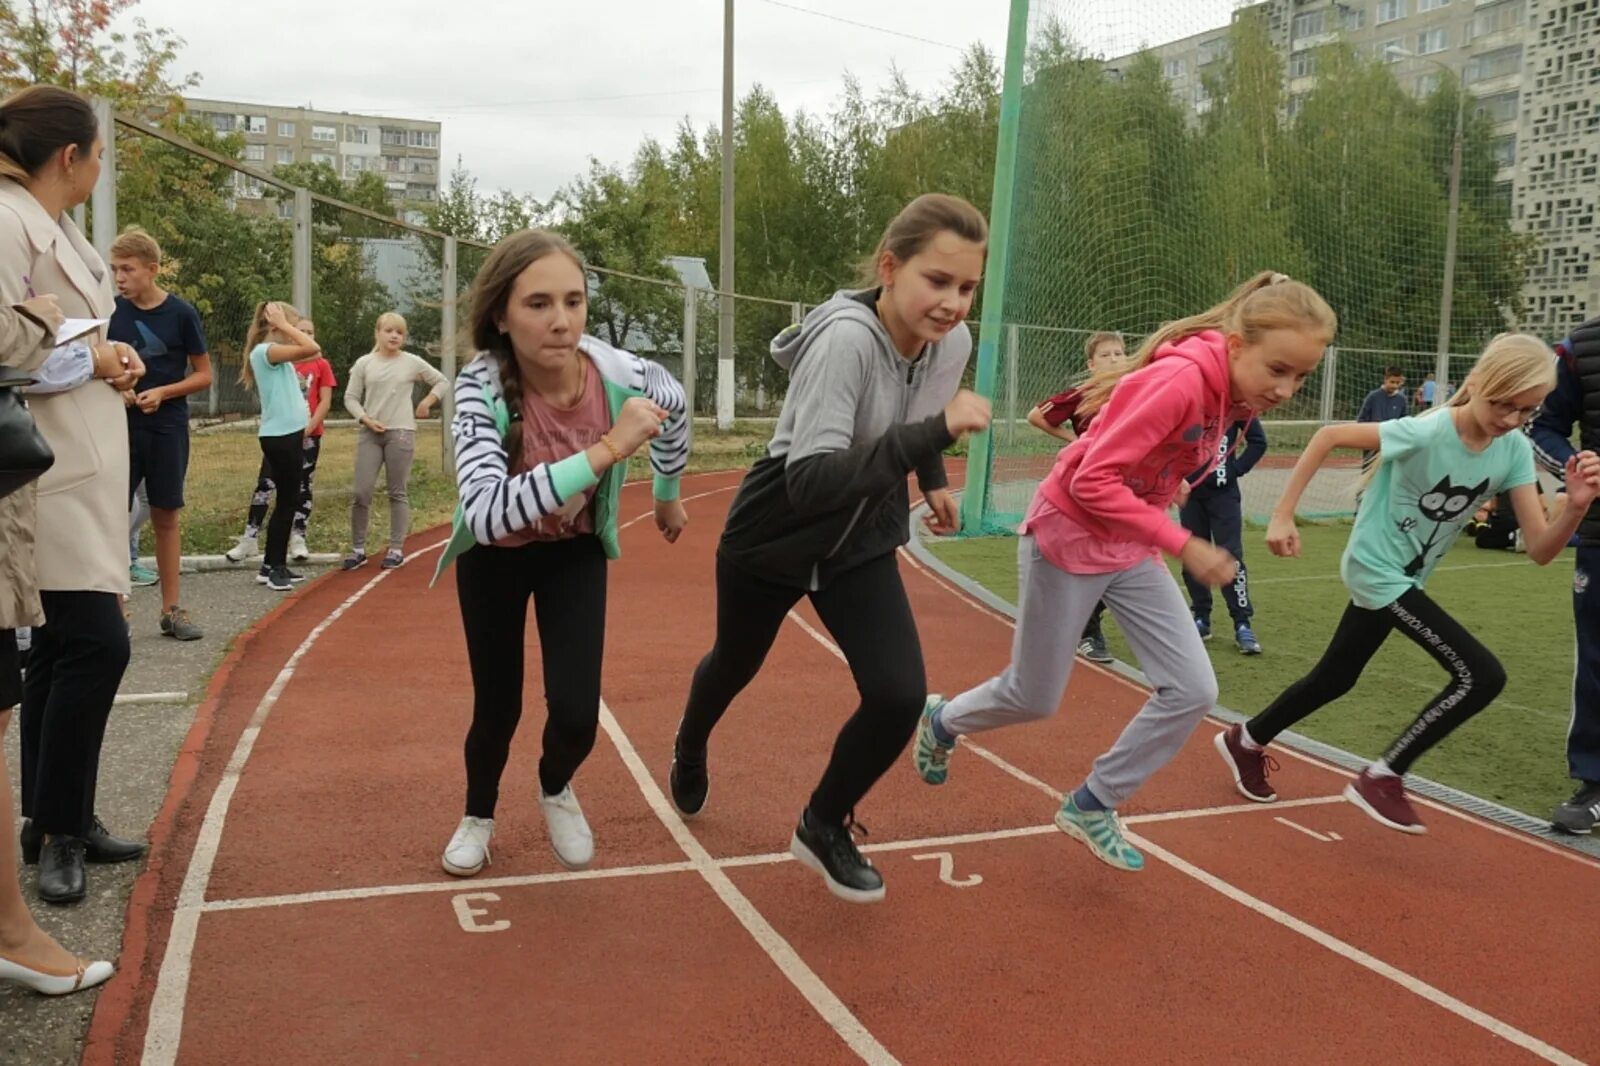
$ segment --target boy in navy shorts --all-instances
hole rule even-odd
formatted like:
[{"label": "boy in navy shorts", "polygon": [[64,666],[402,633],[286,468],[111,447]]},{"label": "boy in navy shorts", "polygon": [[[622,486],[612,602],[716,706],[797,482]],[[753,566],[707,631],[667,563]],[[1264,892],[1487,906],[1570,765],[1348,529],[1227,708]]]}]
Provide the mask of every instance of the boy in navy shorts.
[{"label": "boy in navy shorts", "polygon": [[179,640],[196,640],[204,635],[179,604],[181,548],[179,513],[184,505],[184,486],[189,456],[188,395],[210,387],[213,373],[201,322],[195,307],[156,284],[162,254],[155,239],[139,228],[129,228],[111,246],[111,265],[119,293],[107,337],[131,345],[145,362],[147,373],[128,408],[130,491],[145,483],[155,535],[157,568],[162,596],[161,633]]}]

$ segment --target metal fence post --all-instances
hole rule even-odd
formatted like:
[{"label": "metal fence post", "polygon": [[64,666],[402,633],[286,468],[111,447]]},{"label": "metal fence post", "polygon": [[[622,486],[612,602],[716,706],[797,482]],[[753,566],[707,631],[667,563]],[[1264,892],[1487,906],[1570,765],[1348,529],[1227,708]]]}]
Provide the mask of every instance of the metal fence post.
[{"label": "metal fence post", "polygon": [[1319,415],[1321,421],[1325,423],[1332,421],[1335,402],[1338,355],[1337,346],[1329,346],[1326,351],[1322,366],[1323,373]]},{"label": "metal fence post", "polygon": [[92,244],[104,260],[109,263],[111,246],[117,237],[116,148],[114,115],[111,100],[96,97],[94,107],[103,148],[102,169],[91,196],[93,233]]},{"label": "metal fence post", "polygon": [[689,422],[690,442],[693,438],[693,420],[696,412],[697,384],[697,318],[698,300],[696,287],[685,284],[684,289],[684,303],[682,337],[682,370]]},{"label": "metal fence post", "polygon": [[1008,445],[1014,444],[1016,432],[1020,346],[1019,326],[1014,323],[1006,326],[1007,334],[1005,362],[1007,367],[1005,401],[1006,437]]},{"label": "metal fence post", "polygon": [[441,266],[441,291],[442,295],[440,337],[441,372],[449,383],[440,406],[441,432],[441,472],[448,474],[452,469],[453,453],[450,429],[453,419],[453,389],[457,371],[457,343],[458,245],[455,236],[445,236]]},{"label": "metal fence post", "polygon": [[312,200],[309,190],[297,187],[294,192],[294,225],[292,247],[292,304],[304,315],[314,317],[312,282]]}]

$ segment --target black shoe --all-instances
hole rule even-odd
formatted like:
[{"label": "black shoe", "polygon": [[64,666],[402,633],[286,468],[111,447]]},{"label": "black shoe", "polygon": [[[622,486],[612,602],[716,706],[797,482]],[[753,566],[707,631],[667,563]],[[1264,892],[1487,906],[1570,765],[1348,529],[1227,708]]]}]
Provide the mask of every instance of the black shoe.
[{"label": "black shoe", "polygon": [[92,828],[85,838],[85,857],[87,862],[97,864],[114,864],[136,860],[143,856],[147,849],[146,842],[119,838],[111,834],[97,816],[93,820]]},{"label": "black shoe", "polygon": [[265,582],[270,590],[283,592],[292,590],[295,576],[287,567],[272,567]]},{"label": "black shoe", "polygon": [[669,774],[669,784],[673,805],[684,818],[691,818],[699,814],[705,805],[709,788],[709,782],[704,752],[695,760],[688,759],[675,742],[674,755]]},{"label": "black shoe", "polygon": [[1600,820],[1600,782],[1585,781],[1569,801],[1557,807],[1552,818],[1552,826],[1572,834],[1587,835],[1593,833]]},{"label": "black shoe", "polygon": [[45,842],[42,849],[38,879],[38,896],[42,901],[53,904],[65,904],[79,902],[86,896],[85,841],[81,838],[66,836],[54,836]]},{"label": "black shoe", "polygon": [[43,833],[32,819],[23,819],[19,834],[19,847],[24,865],[38,864],[43,840]]},{"label": "black shoe", "polygon": [[[272,585],[272,569],[264,563],[259,569],[256,579],[258,584],[267,585],[277,590],[283,591]],[[287,581],[294,583],[299,583],[306,580],[303,575],[286,567],[280,568],[281,573],[287,577]]]},{"label": "black shoe", "polygon": [[800,863],[821,874],[833,894],[850,902],[865,903],[881,901],[885,894],[883,879],[856,847],[852,835],[853,817],[847,817],[845,824],[834,826],[820,824],[807,808],[802,815],[791,842],[790,851]]}]

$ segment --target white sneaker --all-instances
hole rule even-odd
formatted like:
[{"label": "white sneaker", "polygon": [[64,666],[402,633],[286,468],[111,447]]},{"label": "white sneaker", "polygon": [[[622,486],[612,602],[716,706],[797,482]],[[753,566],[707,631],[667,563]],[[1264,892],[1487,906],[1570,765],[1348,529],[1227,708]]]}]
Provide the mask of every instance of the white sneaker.
[{"label": "white sneaker", "polygon": [[552,846],[559,861],[570,869],[584,869],[593,859],[592,834],[570,784],[560,794],[553,796],[544,795],[541,789],[540,806],[546,820]]},{"label": "white sneaker", "polygon": [[291,561],[302,562],[309,560],[310,554],[304,536],[299,534],[292,534],[289,541],[288,556]]},{"label": "white sneaker", "polygon": [[252,536],[241,536],[235,546],[225,553],[225,558],[234,563],[242,562],[259,554],[257,538]]},{"label": "white sneaker", "polygon": [[494,819],[467,816],[462,819],[445,850],[442,859],[442,868],[448,873],[461,878],[477,874],[484,866],[492,861],[489,848],[494,829]]}]

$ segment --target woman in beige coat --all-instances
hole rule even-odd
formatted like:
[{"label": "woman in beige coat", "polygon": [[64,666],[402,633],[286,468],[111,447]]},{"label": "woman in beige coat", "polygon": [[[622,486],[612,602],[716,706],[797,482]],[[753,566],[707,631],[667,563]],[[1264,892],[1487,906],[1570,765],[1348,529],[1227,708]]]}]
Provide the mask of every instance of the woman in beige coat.
[{"label": "woman in beige coat", "polygon": [[[129,463],[125,408],[116,390],[93,384],[31,400],[32,417],[55,454],[55,463],[37,483],[35,571],[46,622],[35,630],[21,713],[21,770],[24,861],[40,857],[39,897],[50,903],[74,903],[86,895],[85,861],[124,861],[142,856],[144,844],[111,837],[95,816],[94,797],[101,745],[114,698],[129,658],[129,641],[120,601],[129,588],[126,555]],[[67,318],[109,318],[114,306],[111,272],[75,226],[67,212],[87,199],[99,176],[101,146],[94,112],[80,96],[55,87],[33,86],[0,103],[0,305],[12,306],[38,294],[54,294]]]}]

